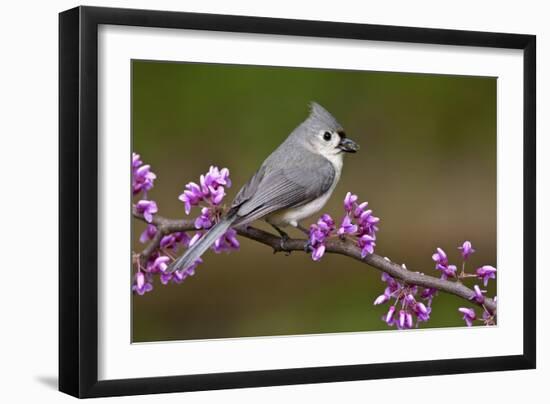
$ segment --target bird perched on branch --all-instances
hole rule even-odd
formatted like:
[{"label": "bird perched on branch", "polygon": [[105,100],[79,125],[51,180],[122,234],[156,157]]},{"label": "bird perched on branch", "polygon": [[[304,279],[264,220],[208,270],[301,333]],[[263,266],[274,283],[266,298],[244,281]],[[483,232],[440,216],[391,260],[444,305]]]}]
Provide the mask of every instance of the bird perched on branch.
[{"label": "bird perched on branch", "polygon": [[281,228],[289,225],[300,228],[300,221],[318,212],[324,206],[339,181],[342,170],[344,152],[355,153],[360,147],[347,137],[342,127],[328,111],[313,101],[310,113],[306,120],[293,130],[283,143],[267,157],[258,170],[240,190],[231,204],[229,211],[197,242],[167,268],[168,272],[185,269],[192,265],[211,245],[231,227],[242,226],[262,218],[274,227],[281,236],[283,248],[288,236]]}]

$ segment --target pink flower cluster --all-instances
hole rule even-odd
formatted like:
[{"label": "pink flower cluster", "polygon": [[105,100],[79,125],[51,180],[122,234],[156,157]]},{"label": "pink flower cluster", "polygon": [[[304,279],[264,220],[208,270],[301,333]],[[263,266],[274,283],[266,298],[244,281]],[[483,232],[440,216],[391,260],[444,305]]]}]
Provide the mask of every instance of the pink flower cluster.
[{"label": "pink flower cluster", "polygon": [[[226,167],[221,169],[211,165],[207,173],[200,176],[198,184],[194,182],[190,182],[186,184],[184,192],[178,198],[184,203],[186,215],[190,213],[192,207],[200,207],[200,213],[194,223],[196,229],[206,231],[219,221],[223,213],[221,203],[226,194],[225,189],[231,187],[231,181],[229,175],[229,171]],[[236,236],[237,234],[234,229],[229,229],[226,233],[215,241],[211,248],[216,253],[235,251],[239,249],[240,244]],[[199,237],[205,233],[197,232]]]},{"label": "pink flower cluster", "polygon": [[153,188],[156,176],[151,170],[149,165],[144,165],[140,158],[140,154],[132,153],[132,187],[134,196],[142,191],[145,198],[149,190]]},{"label": "pink flower cluster", "polygon": [[186,188],[179,198],[185,205],[185,210],[186,214],[189,214],[193,206],[198,206],[201,202],[205,202],[212,206],[219,206],[225,195],[225,187],[231,187],[231,181],[229,177],[229,170],[225,168],[220,169],[212,165],[206,174],[200,176],[199,183],[190,182],[184,187]]},{"label": "pink flower cluster", "polygon": [[374,249],[376,245],[376,233],[379,229],[378,224],[380,220],[378,217],[374,216],[372,210],[367,209],[369,202],[357,203],[358,197],[349,191],[344,198],[344,208],[345,214],[337,230],[334,221],[331,216],[327,214],[323,214],[316,224],[310,225],[308,245],[312,250],[312,259],[316,261],[320,260],[326,251],[326,241],[333,236],[341,238],[351,237],[355,239],[357,244],[361,249],[361,255],[363,258],[368,255],[374,253]]},{"label": "pink flower cluster", "polygon": [[141,160],[140,155],[136,153],[132,153],[132,189],[133,195],[137,195],[141,193],[143,198],[138,201],[135,205],[137,211],[144,216],[145,220],[149,223],[151,223],[154,214],[158,212],[157,202],[147,199],[147,192],[153,188],[156,175],[151,170],[150,165],[144,164]]},{"label": "pink flower cluster", "polygon": [[[205,232],[217,223],[223,213],[221,204],[226,194],[224,189],[231,186],[228,169],[211,166],[207,173],[200,176],[199,183],[191,182],[186,185],[184,192],[178,197],[184,204],[186,214],[190,214],[192,207],[200,207],[200,214],[194,219],[194,226],[198,231],[192,236],[185,232],[176,232],[165,235],[160,239],[158,248],[152,253],[143,265],[138,256],[135,261],[137,268],[132,287],[133,291],[140,296],[153,290],[154,276],[158,276],[161,283],[165,285],[171,283],[179,284],[189,276],[193,276],[198,265],[203,262],[201,258],[197,259],[188,269],[171,272],[166,271],[170,263],[178,254],[179,248],[189,248],[201,238]],[[146,198],[147,191],[152,190],[156,176],[151,170],[149,165],[144,165],[138,154],[133,153],[132,160],[132,186],[134,195],[143,193],[143,199],[138,200],[134,205],[136,211],[143,216],[148,225],[141,234],[139,239],[141,243],[147,243],[157,238],[158,229],[153,222],[154,216],[158,211],[158,207],[155,201]],[[235,229],[230,229],[210,247],[217,253],[234,251],[239,249],[239,243]]]},{"label": "pink flower cluster", "polygon": [[309,245],[312,250],[312,260],[317,261],[321,259],[325,252],[326,248],[325,242],[331,235],[335,229],[334,222],[330,215],[326,214],[323,214],[316,224],[312,224],[310,227],[309,236]]},{"label": "pink flower cluster", "polygon": [[415,285],[409,285],[395,279],[386,273],[382,273],[382,279],[387,285],[383,294],[377,297],[373,304],[378,305],[391,302],[388,312],[381,319],[390,326],[395,326],[399,329],[406,329],[418,327],[419,323],[428,321],[430,317],[432,299],[436,291],[426,288],[421,288]]},{"label": "pink flower cluster", "polygon": [[[411,284],[407,284],[392,277],[384,272],[381,279],[387,284],[384,293],[375,299],[374,305],[379,305],[390,302],[389,310],[381,319],[390,326],[395,326],[399,329],[406,329],[416,327],[421,323],[429,320],[432,309],[432,302],[438,290],[434,288],[424,288]],[[489,279],[495,279],[496,268],[486,265],[480,267],[473,273],[466,273],[466,261],[475,251],[470,241],[464,241],[459,248],[463,262],[461,271],[457,271],[457,266],[450,263],[446,252],[438,247],[432,257],[435,264],[435,269],[441,272],[441,279],[448,280],[456,279],[461,281],[467,278],[477,278],[483,280],[485,287]],[[491,313],[483,305],[484,309],[480,319],[473,308],[459,307],[459,311],[468,326],[473,325],[475,320],[481,320],[487,325],[495,324],[496,313]],[[482,306],[485,301],[486,291],[481,289],[476,283],[473,287],[473,295],[469,298]]]},{"label": "pink flower cluster", "polygon": [[[473,247],[471,241],[464,241],[462,245],[457,248],[461,253],[462,261],[462,269],[460,273],[457,270],[457,265],[450,265],[446,252],[442,249],[438,247],[432,257],[432,259],[435,263],[435,269],[441,271],[441,278],[444,279],[454,278],[460,280],[467,278],[477,278],[483,281],[484,286],[486,287],[490,279],[495,279],[497,270],[494,266],[484,265],[476,269],[475,273],[466,273],[466,263],[470,256],[476,251]],[[490,325],[494,324],[495,313],[491,313],[484,307],[482,315],[480,319],[473,308],[460,307],[458,311],[463,315],[463,319],[467,326],[472,326],[475,320],[482,320],[486,325]],[[485,301],[486,290],[482,290],[476,283],[473,287],[474,292],[470,299],[482,305]],[[496,297],[493,299],[496,301]]]}]

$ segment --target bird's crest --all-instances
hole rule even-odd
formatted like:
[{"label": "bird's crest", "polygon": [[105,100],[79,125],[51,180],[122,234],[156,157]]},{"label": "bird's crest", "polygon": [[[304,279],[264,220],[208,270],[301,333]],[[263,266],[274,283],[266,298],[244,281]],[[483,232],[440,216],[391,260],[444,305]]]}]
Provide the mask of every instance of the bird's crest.
[{"label": "bird's crest", "polygon": [[334,117],[333,115],[329,113],[326,109],[316,102],[312,101],[310,104],[310,114],[306,122],[311,125],[317,128],[322,129],[326,129],[336,131],[342,130],[342,127]]}]

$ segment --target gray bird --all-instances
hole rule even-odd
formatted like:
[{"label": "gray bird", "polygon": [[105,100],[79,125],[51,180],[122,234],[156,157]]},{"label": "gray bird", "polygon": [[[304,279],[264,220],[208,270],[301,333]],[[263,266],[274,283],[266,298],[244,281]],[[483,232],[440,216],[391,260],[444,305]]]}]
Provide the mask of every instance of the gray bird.
[{"label": "gray bird", "polygon": [[289,225],[300,228],[299,222],[319,211],[327,202],[338,182],[342,171],[343,161],[343,152],[355,152],[360,148],[355,142],[347,138],[342,127],[328,111],[313,101],[310,114],[264,162],[259,169],[240,190],[233,201],[227,214],[198,241],[168,267],[167,271],[171,272],[189,267],[221,236],[231,227],[242,226],[262,218],[274,227],[281,236],[283,245],[288,236],[281,228]]}]

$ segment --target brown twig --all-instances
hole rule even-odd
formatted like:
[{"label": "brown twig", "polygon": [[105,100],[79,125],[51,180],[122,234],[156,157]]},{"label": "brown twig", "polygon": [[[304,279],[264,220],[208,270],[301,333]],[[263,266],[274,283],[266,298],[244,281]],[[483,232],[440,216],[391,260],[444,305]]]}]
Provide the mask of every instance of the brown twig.
[{"label": "brown twig", "polygon": [[[426,288],[434,288],[440,291],[455,295],[488,310],[493,314],[496,314],[497,304],[491,299],[486,297],[482,304],[472,299],[475,295],[474,291],[465,286],[461,282],[445,280],[406,269],[400,265],[387,260],[375,253],[362,258],[360,248],[348,240],[331,239],[326,242],[326,252],[343,255],[367,264],[396,278],[408,284],[420,286]],[[289,239],[284,241],[284,249],[281,243],[281,238],[270,233],[253,227],[236,227],[238,234],[249,239],[254,240],[270,247],[276,252],[304,251],[308,240],[302,239]],[[194,220],[174,220],[155,215],[151,223],[157,227],[158,231],[153,239],[140,254],[143,265],[152,253],[158,247],[163,236],[174,232],[195,230]],[[144,217],[133,208],[133,216],[144,221]]]}]

